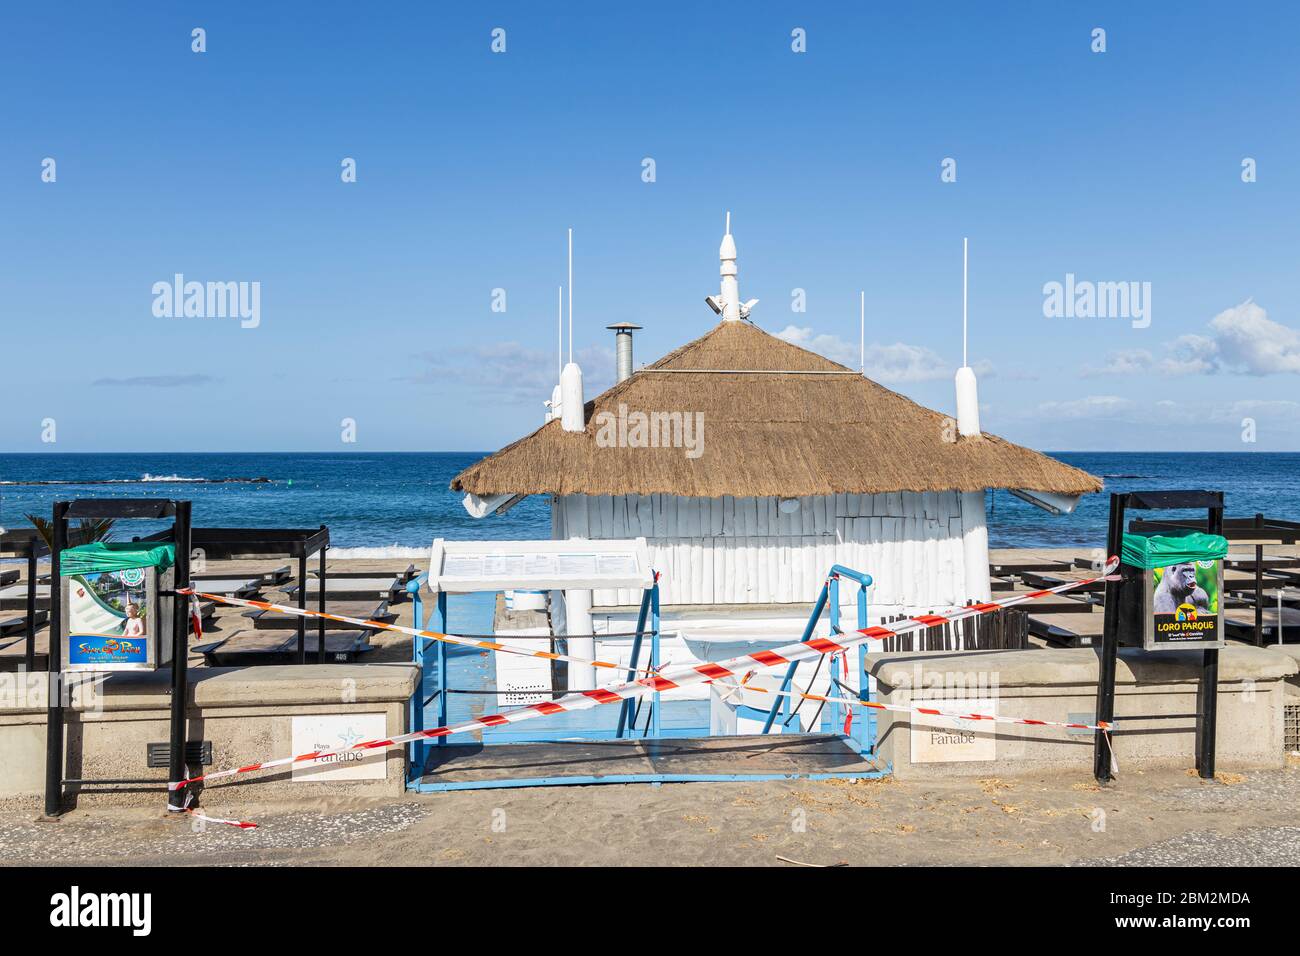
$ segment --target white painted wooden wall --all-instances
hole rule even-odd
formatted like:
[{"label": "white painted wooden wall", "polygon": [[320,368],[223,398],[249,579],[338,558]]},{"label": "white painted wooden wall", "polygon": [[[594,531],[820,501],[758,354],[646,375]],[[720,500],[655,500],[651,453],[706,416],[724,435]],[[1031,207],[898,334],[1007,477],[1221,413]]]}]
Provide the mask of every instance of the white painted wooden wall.
[{"label": "white painted wooden wall", "polygon": [[[829,568],[837,563],[871,574],[875,582],[869,593],[872,619],[885,614],[923,611],[964,603],[966,596],[960,496],[956,492],[902,493],[801,497],[799,509],[791,515],[779,512],[777,498],[686,498],[668,495],[567,496],[553,500],[553,538],[646,538],[655,568],[660,571],[662,604],[769,604],[813,602]],[[607,590],[594,592],[596,605],[627,605],[639,602],[639,593]],[[842,603],[849,607],[855,598],[856,587],[842,587]]]}]

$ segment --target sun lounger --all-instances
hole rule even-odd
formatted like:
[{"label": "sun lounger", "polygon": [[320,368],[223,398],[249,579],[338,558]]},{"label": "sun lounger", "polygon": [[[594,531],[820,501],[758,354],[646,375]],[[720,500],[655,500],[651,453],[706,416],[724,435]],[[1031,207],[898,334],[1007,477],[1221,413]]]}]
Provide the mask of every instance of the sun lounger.
[{"label": "sun lounger", "polygon": [[[195,646],[190,651],[201,654],[208,666],[249,666],[292,663],[297,660],[298,640],[296,631],[282,628],[274,630],[252,628],[237,631],[222,640]],[[375,648],[368,644],[368,632],[354,629],[327,632],[325,642],[327,663],[345,663],[354,661]],[[317,637],[309,632],[306,643],[307,663],[317,663]]]},{"label": "sun lounger", "polygon": [[[28,597],[26,582],[0,589],[0,610],[26,610]],[[50,603],[50,589],[48,585],[38,585],[36,591],[36,610],[48,610]]]},{"label": "sun lounger", "polygon": [[1060,560],[1045,560],[1025,559],[990,563],[990,574],[994,576],[1017,575],[1026,572],[1049,572],[1069,570],[1071,566],[1069,562]]},{"label": "sun lounger", "polygon": [[1300,587],[1300,571],[1294,570],[1284,570],[1275,569],[1264,572],[1264,577],[1266,582],[1273,582],[1265,586],[1274,586],[1280,583],[1284,587]]},{"label": "sun lounger", "polygon": [[[21,630],[0,636],[0,672],[10,672],[24,669],[26,665],[27,643],[25,625]],[[39,671],[46,670],[48,655],[48,626],[43,625],[38,628],[33,646],[33,669]]]},{"label": "sun lounger", "polygon": [[1104,616],[1100,614],[1054,614],[1037,617],[1031,614],[1028,621],[1029,631],[1031,635],[1041,638],[1050,646],[1063,647],[1087,647],[1101,644]]},{"label": "sun lounger", "polygon": [[224,596],[244,598],[251,598],[258,594],[262,587],[261,578],[227,577],[218,578],[195,578],[193,582],[196,590]]},{"label": "sun lounger", "polygon": [[[399,615],[389,612],[387,601],[381,601],[377,604],[372,601],[354,602],[331,602],[328,606],[329,613],[364,620],[373,620],[383,623],[393,623]],[[286,627],[296,627],[297,616],[274,611],[257,610],[245,612],[244,617],[252,621],[254,627],[260,629],[282,629]],[[355,629],[355,625],[348,624],[326,619],[324,623],[327,633],[331,630]],[[306,618],[306,625],[309,637],[317,631],[319,618]],[[314,604],[309,604],[308,610],[315,610]]]},{"label": "sun lounger", "polygon": [[1085,599],[1072,597],[1068,595],[1056,595],[1035,600],[1022,606],[1025,611],[1033,615],[1064,614],[1087,614],[1101,606]]},{"label": "sun lounger", "polygon": [[191,573],[191,580],[198,582],[202,581],[206,582],[219,579],[247,579],[255,582],[260,586],[271,586],[289,581],[292,577],[291,569],[286,564],[269,571],[258,571],[246,567],[226,568],[219,568],[215,570]]},{"label": "sun lounger", "polygon": [[[327,579],[387,577],[397,577],[403,585],[419,573],[419,569],[413,564],[409,564],[404,568],[363,571],[334,570],[327,567]],[[318,571],[312,570],[308,573],[313,577],[318,577]]]},{"label": "sun lounger", "polygon": [[[369,575],[362,577],[338,577],[328,574],[325,583],[325,594],[327,602],[344,601],[360,601],[370,599],[381,599],[395,604],[405,596],[405,582],[398,576],[384,576]],[[319,600],[320,584],[319,579],[309,578],[306,584],[306,599],[308,607],[315,607]],[[295,583],[282,588],[289,604],[297,604],[299,585]]]},{"label": "sun lounger", "polygon": [[292,579],[292,569],[287,565],[286,564],[266,572],[261,575],[264,584],[270,586],[285,583]]},{"label": "sun lounger", "polygon": [[[1071,571],[1064,575],[1035,572],[1026,572],[1019,577],[1026,587],[1037,589],[1048,589],[1066,584],[1076,583],[1084,579],[1084,575],[1074,576]],[[1096,581],[1086,586],[1076,588],[1067,593],[1074,595],[1085,593],[1095,593],[1104,591],[1105,581]]]},{"label": "sun lounger", "polygon": [[[1228,637],[1254,644],[1255,609],[1251,607],[1242,609],[1225,609],[1224,614],[1225,629]],[[1300,643],[1300,610],[1283,606],[1282,611],[1282,632],[1285,643]],[[1266,602],[1262,612],[1262,636],[1264,645],[1277,643],[1278,610],[1275,603],[1271,607]]]},{"label": "sun lounger", "polygon": [[[1224,570],[1224,590],[1228,592],[1253,592],[1257,585],[1255,574],[1250,572]],[[1286,587],[1285,579],[1275,576],[1276,572],[1267,572],[1260,578],[1264,588],[1275,588],[1281,584]]]},{"label": "sun lounger", "polygon": [[[1258,563],[1261,568],[1265,570],[1283,569],[1300,567],[1300,557],[1285,555],[1265,555]],[[1224,562],[1225,568],[1244,571],[1254,572],[1257,563],[1254,554],[1230,552]]]},{"label": "sun lounger", "polygon": [[[13,615],[0,615],[0,635],[6,635],[17,634],[22,635],[26,633],[27,623],[25,614]],[[35,615],[35,623],[38,628],[44,625],[48,619],[48,610],[38,610]]]}]

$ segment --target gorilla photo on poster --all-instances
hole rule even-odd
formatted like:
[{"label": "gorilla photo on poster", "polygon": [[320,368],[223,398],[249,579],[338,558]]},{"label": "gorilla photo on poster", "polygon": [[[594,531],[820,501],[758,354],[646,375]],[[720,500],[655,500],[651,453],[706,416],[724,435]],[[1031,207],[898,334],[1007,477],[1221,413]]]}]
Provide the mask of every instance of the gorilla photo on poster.
[{"label": "gorilla photo on poster", "polygon": [[1216,614],[1218,610],[1218,580],[1216,562],[1207,562],[1182,563],[1154,570],[1155,584],[1153,603],[1153,612],[1158,615],[1165,614],[1178,616],[1185,615],[1190,607],[1196,614]]}]

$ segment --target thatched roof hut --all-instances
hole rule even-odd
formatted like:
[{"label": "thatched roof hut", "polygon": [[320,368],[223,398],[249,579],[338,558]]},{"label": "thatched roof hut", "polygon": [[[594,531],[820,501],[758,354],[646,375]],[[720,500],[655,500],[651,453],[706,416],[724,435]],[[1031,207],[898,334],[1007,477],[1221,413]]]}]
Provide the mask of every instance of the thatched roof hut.
[{"label": "thatched roof hut", "polygon": [[[1095,476],[990,434],[959,437],[953,419],[918,404],[829,359],[786,342],[745,321],[722,321],[713,329],[585,403],[586,431],[566,433],[557,419],[464,470],[453,479],[450,488],[482,497],[525,494],[584,495],[668,494],[693,498],[730,496],[783,497],[896,492],[981,491],[986,488],[1025,489],[1071,495],[1100,491],[1102,484]],[[616,417],[622,412],[701,414],[704,427],[701,455],[689,458],[680,447],[607,447],[596,439],[602,412]]]}]

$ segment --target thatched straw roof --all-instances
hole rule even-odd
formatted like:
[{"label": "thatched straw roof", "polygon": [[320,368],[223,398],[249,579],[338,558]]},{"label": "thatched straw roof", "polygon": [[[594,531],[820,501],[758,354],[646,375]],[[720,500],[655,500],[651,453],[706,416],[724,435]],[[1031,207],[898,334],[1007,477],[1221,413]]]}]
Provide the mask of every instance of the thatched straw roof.
[{"label": "thatched straw roof", "polygon": [[[1049,457],[988,434],[952,440],[955,429],[948,417],[926,408],[822,356],[797,347],[742,321],[722,322],[700,338],[677,349],[586,404],[586,431],[568,433],[557,419],[459,473],[450,488],[485,497],[498,494],[670,494],[690,497],[781,496],[1019,488],[1070,494],[1100,491],[1100,479]],[[629,411],[703,413],[703,454],[690,459],[680,447],[601,447],[597,440],[599,412],[618,414],[621,404]]]}]

